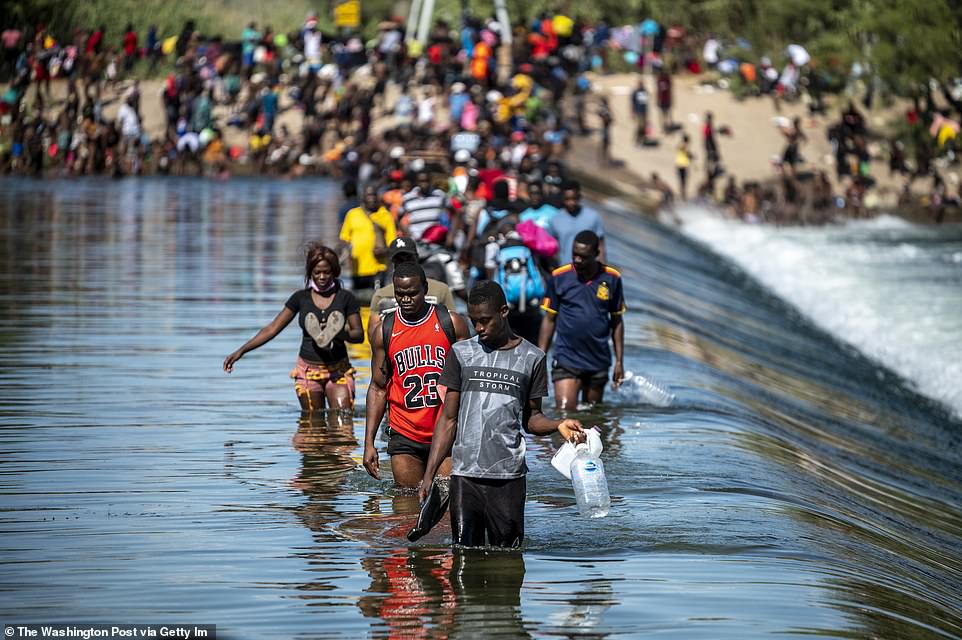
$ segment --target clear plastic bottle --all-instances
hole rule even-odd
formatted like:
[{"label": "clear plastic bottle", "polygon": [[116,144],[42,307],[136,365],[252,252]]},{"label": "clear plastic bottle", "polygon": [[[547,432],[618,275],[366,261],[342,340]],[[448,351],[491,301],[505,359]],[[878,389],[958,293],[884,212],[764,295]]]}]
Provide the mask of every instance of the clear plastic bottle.
[{"label": "clear plastic bottle", "polygon": [[579,510],[586,517],[595,518],[604,517],[609,513],[610,501],[604,466],[599,456],[592,454],[587,444],[583,443],[577,446],[575,457],[570,466],[571,478]]},{"label": "clear plastic bottle", "polygon": [[641,400],[645,401],[654,406],[661,407],[666,407],[671,405],[674,400],[674,395],[662,386],[640,375],[633,376],[633,382],[638,391]]}]

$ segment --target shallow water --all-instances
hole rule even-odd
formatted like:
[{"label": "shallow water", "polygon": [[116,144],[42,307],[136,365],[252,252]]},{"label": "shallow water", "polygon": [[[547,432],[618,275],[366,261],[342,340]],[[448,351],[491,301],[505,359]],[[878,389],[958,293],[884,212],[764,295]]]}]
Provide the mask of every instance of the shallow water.
[{"label": "shallow water", "polygon": [[[613,511],[606,519],[579,518],[570,485],[548,465],[557,442],[530,439],[526,544],[523,552],[451,552],[446,525],[413,546],[403,536],[415,519],[415,501],[358,470],[364,413],[301,420],[288,375],[300,339],[293,328],[238,363],[231,377],[220,371],[223,358],[274,316],[302,280],[301,245],[310,238],[335,238],[338,186],[328,182],[154,180],[0,183],[0,428],[2,515],[0,614],[5,622],[214,623],[226,637],[623,637],[738,638],[778,635],[859,638],[962,638],[962,469],[959,421],[944,407],[811,323],[734,267],[673,232],[629,214],[608,213],[611,260],[625,275],[628,299],[626,367],[667,387],[676,396],[670,407],[651,407],[628,392],[579,417],[603,427]],[[352,348],[363,398],[368,353]]]}]

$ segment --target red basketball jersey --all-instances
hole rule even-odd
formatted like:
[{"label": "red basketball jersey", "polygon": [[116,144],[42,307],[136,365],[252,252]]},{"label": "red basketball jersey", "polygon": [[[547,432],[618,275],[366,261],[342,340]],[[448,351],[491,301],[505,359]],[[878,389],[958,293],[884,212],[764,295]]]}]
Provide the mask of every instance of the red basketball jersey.
[{"label": "red basketball jersey", "polygon": [[388,393],[389,423],[392,428],[405,437],[420,443],[430,443],[442,405],[443,398],[437,384],[451,344],[438,319],[436,307],[432,304],[430,313],[419,322],[412,324],[405,321],[399,310],[395,310],[395,318],[386,347],[386,357],[390,365],[390,377],[388,383]]}]

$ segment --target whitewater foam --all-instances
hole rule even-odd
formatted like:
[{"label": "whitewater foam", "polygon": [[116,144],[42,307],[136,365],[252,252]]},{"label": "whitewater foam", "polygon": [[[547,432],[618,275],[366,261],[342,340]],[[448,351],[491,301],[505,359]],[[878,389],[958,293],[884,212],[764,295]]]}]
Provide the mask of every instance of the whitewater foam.
[{"label": "whitewater foam", "polygon": [[918,391],[950,406],[958,415],[962,415],[962,298],[962,263],[955,257],[962,254],[962,228],[913,225],[898,217],[887,216],[835,226],[778,228],[766,225],[752,225],[725,218],[706,207],[688,206],[679,211],[684,221],[682,231],[735,262],[776,294],[793,305],[822,328],[834,334],[912,382]]}]

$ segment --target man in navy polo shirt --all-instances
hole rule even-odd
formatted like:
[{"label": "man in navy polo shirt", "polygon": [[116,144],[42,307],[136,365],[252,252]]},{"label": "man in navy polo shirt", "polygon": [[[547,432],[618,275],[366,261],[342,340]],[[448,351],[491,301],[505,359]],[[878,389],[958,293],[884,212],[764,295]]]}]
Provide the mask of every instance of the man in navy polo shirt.
[{"label": "man in navy polo shirt", "polygon": [[602,401],[611,361],[610,337],[614,345],[615,362],[613,376],[614,388],[618,389],[624,377],[623,357],[624,329],[622,317],[626,308],[620,273],[599,261],[599,236],[590,230],[583,230],[576,235],[572,244],[572,262],[553,270],[542,308],[546,311],[539,334],[539,348],[546,353],[556,335],[551,373],[557,407],[561,409],[575,409],[580,391],[583,401],[594,403]]}]

